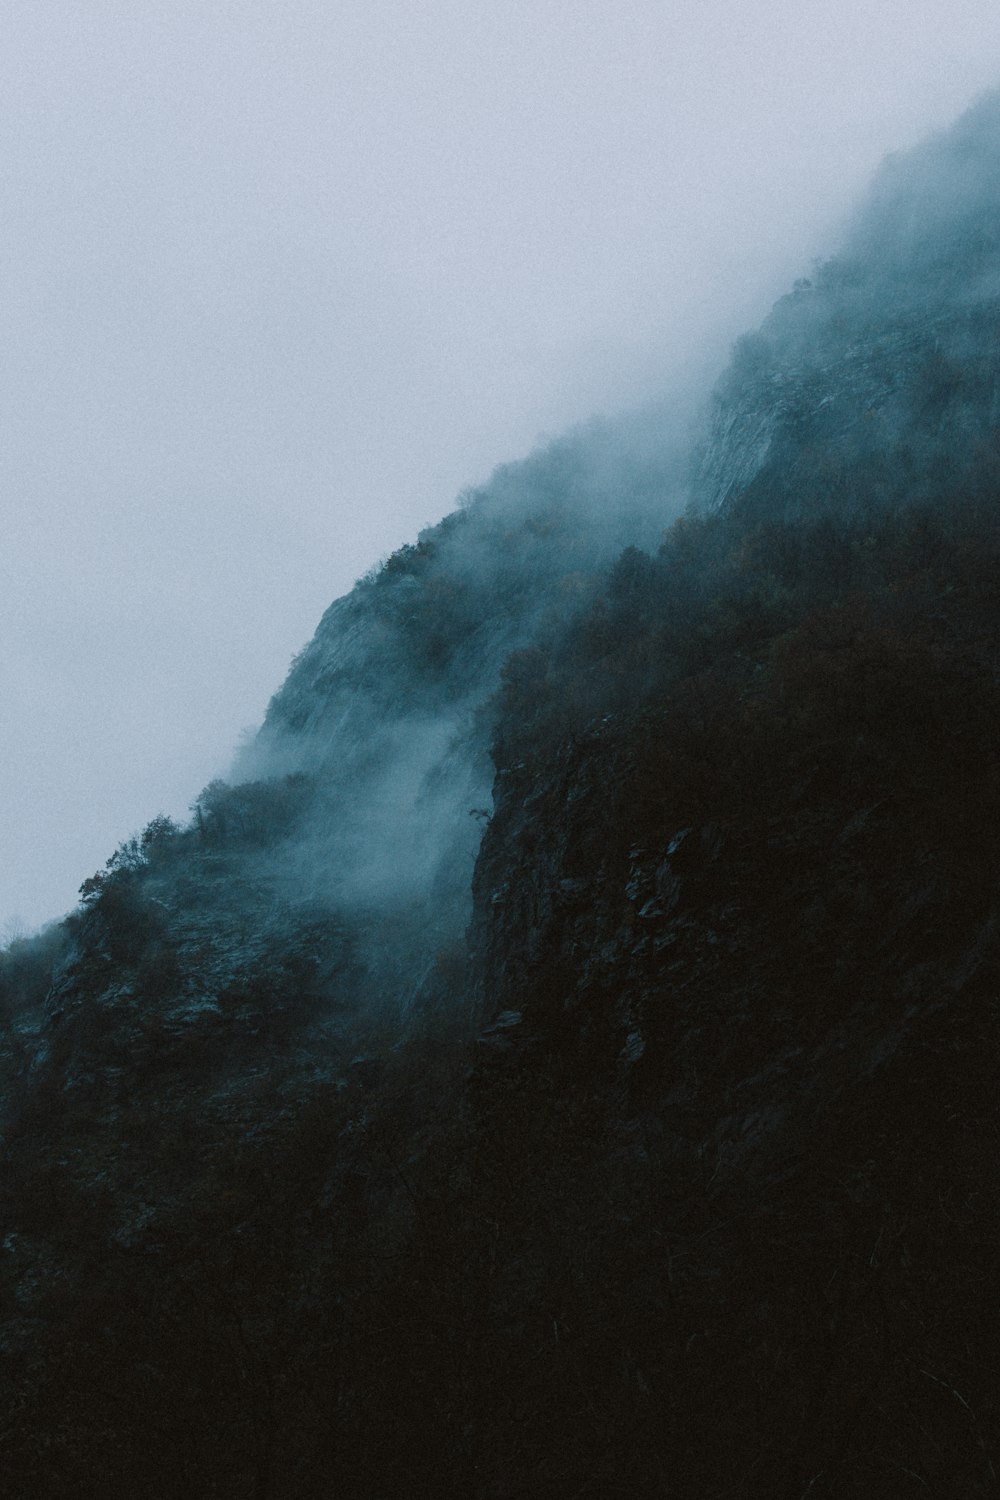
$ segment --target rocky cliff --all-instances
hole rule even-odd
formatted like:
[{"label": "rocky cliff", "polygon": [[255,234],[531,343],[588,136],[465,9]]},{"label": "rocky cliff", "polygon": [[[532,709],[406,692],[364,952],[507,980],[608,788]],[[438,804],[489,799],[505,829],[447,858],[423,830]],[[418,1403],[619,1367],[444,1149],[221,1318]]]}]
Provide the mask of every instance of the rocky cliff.
[{"label": "rocky cliff", "polygon": [[1000,390],[1000,104],[988,99],[942,137],[887,167],[843,248],[738,345],[693,452],[683,423],[652,417],[581,432],[506,470],[330,608],[227,782],[204,789],[184,829],[159,818],[84,883],[77,913],[2,955],[4,1414],[0,1453],[14,1495],[635,1497],[986,1496],[998,1485],[996,1059],[997,1052],[1000,633],[997,427]]}]

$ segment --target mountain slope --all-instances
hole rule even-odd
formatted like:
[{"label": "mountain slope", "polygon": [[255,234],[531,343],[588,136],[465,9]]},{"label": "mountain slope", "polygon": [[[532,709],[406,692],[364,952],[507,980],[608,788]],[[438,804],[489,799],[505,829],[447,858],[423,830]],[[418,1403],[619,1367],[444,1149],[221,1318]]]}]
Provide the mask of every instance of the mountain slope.
[{"label": "mountain slope", "polygon": [[598,1496],[845,1497],[993,1494],[999,1461],[997,1133],[1000,519],[996,436],[1000,393],[1000,101],[986,99],[946,134],[886,167],[843,250],[735,349],[697,452],[653,421],[580,433],[511,468],[330,608],[228,784],[207,787],[186,830],[159,819],[84,885],[82,908],[60,927],[3,955],[5,1468],[21,1494]]}]

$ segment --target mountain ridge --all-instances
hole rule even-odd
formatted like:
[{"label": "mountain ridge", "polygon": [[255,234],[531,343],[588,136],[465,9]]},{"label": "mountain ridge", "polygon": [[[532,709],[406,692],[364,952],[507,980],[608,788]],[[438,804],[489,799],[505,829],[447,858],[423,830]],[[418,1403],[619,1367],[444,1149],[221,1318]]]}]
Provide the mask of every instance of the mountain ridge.
[{"label": "mountain ridge", "polygon": [[8,1358],[3,1457],[22,1494],[386,1495],[784,1497],[993,1493],[1000,1429],[996,1367],[996,1068],[1000,516],[1000,96],[990,96],[944,134],[886,168],[844,246],[737,345],[693,453],[687,417],[595,425],[511,466],[330,606],[227,781],[206,787],[186,828],[158,818],[85,883],[74,915],[0,957],[4,1123],[3,1339]]}]

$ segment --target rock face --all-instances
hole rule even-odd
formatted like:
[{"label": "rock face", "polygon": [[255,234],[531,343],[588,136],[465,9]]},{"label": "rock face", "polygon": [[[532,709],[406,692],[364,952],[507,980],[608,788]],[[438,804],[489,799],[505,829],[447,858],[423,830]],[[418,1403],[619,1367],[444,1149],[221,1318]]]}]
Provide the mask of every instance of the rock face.
[{"label": "rock face", "polygon": [[330,608],[228,783],[205,788],[184,830],[160,818],[83,885],[81,908],[63,923],[1,955],[3,1468],[15,1495],[312,1496],[723,1496],[750,1500],[995,1493],[1000,1446],[997,1055],[1000,658],[999,106],[995,99],[883,174],[844,249],[737,346],[694,457],[655,421],[582,432],[509,469]]},{"label": "rock face", "polygon": [[818,266],[812,279],[801,279],[755,334],[738,341],[733,364],[717,389],[711,431],[695,482],[698,503],[710,511],[757,487],[773,506],[777,490],[805,517],[824,509],[866,508],[880,486],[882,500],[910,504],[931,496],[943,475],[975,466],[977,448],[994,445],[997,420],[998,329],[1000,325],[1000,199],[996,185],[997,105],[995,96],[985,99],[953,128],[911,155],[886,162],[837,257]]},{"label": "rock face", "polygon": [[[905,1493],[905,1470],[970,1493],[988,1493],[997,1381],[989,1346],[999,1330],[972,1287],[995,1286],[1000,1267],[992,1240],[999,1206],[988,1163],[997,1126],[995,1091],[998,908],[995,896],[997,767],[989,724],[1000,704],[985,671],[952,721],[855,709],[841,726],[784,724],[765,747],[752,742],[764,706],[749,695],[734,709],[725,759],[709,769],[719,793],[709,806],[675,764],[669,711],[652,725],[618,721],[580,740],[541,779],[504,777],[477,870],[479,972],[491,1006],[519,1006],[503,1055],[480,1063],[480,1087],[497,1112],[517,1100],[519,1128],[544,1150],[547,1182],[573,1178],[572,1202],[557,1209],[586,1223],[590,1249],[567,1248],[560,1304],[590,1391],[630,1425],[619,1446],[611,1420],[576,1473],[601,1472],[603,1489],[628,1472],[642,1494],[667,1481],[678,1494],[801,1495],[815,1474],[828,1494]],[[539,1203],[530,1260],[542,1256],[551,1232]],[[610,1339],[622,1364],[604,1368],[589,1339]],[[582,1403],[564,1432],[587,1428]],[[821,691],[821,662],[811,658],[812,691]],[[781,695],[788,679],[755,692]]]}]

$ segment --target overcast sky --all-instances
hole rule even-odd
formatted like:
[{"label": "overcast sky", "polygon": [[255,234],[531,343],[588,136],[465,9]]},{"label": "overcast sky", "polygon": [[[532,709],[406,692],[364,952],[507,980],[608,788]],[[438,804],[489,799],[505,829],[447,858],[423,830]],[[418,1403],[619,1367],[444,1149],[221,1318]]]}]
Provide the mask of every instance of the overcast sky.
[{"label": "overcast sky", "polygon": [[728,346],[817,255],[834,247],[839,225],[882,155],[947,122],[1000,76],[1000,6],[983,0],[409,0],[6,0],[0,61],[0,924],[37,923],[70,907],[80,881],[160,809],[181,815],[204,782],[225,770],[241,731],[254,724],[326,605],[374,561],[449,510],[458,491],[572,422],[652,397],[688,367],[722,363]]}]

